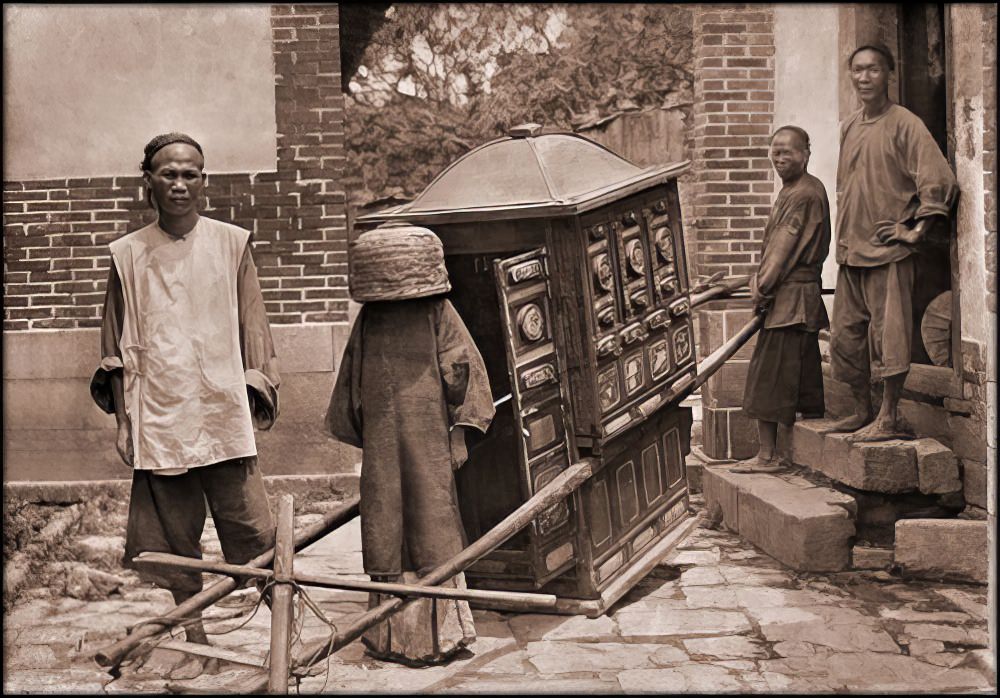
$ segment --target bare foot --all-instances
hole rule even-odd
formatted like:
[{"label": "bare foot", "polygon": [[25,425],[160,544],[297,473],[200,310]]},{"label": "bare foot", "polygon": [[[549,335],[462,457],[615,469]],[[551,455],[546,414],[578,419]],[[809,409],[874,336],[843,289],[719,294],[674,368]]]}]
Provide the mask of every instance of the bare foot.
[{"label": "bare foot", "polygon": [[900,419],[894,421],[886,418],[881,418],[847,436],[845,440],[850,443],[861,443],[878,442],[899,439],[911,439],[915,436]]},{"label": "bare foot", "polygon": [[737,473],[771,473],[783,471],[785,467],[778,459],[774,458],[766,460],[757,455],[750,459],[741,462],[736,467],[730,468],[730,472]]},{"label": "bare foot", "polygon": [[873,418],[870,414],[853,414],[835,421],[828,425],[827,430],[832,433],[845,432],[854,432],[871,422]]}]

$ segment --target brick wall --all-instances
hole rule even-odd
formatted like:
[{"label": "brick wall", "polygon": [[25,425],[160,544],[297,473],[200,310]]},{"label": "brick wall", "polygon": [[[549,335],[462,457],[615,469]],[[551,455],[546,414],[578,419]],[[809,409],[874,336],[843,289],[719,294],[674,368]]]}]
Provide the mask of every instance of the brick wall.
[{"label": "brick wall", "polygon": [[[688,253],[698,275],[709,275],[721,270],[728,275],[752,274],[759,263],[762,236],[773,197],[774,185],[768,154],[768,138],[774,126],[775,63],[772,8],[765,5],[705,5],[694,8],[694,123],[690,201],[694,208],[693,243]],[[746,458],[758,449],[755,424],[742,413],[742,390],[753,339],[703,387],[703,454],[714,459]],[[752,315],[746,302],[711,303],[698,313],[701,356],[709,353],[738,331]]]},{"label": "brick wall", "polygon": [[[208,145],[205,215],[235,224],[254,232],[254,252],[267,309],[273,323],[346,322],[348,305],[345,200],[342,182],[344,163],[343,99],[340,86],[339,19],[337,5],[273,5],[271,19],[275,77],[277,140],[275,172],[211,175],[212,153]],[[109,260],[108,242],[155,219],[142,200],[140,176],[4,182],[4,330],[99,327]],[[136,153],[136,168],[142,153]]]},{"label": "brick wall", "polygon": [[768,155],[768,141],[774,114],[774,50],[772,9],[762,5],[704,5],[694,9],[694,129],[692,197],[696,222],[696,248],[691,256],[699,274],[706,275],[722,270],[729,274],[752,274],[759,260],[760,241],[770,206],[774,187]]}]

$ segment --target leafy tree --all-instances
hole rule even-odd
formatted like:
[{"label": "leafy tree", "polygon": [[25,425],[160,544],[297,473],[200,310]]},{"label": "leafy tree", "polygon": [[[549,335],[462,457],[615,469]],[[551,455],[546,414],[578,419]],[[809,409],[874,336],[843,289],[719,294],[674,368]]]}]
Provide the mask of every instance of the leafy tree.
[{"label": "leafy tree", "polygon": [[387,10],[385,22],[374,32],[350,81],[347,102],[348,185],[352,204],[361,205],[386,196],[413,197],[444,167],[474,146],[503,135],[512,125],[533,120],[549,129],[569,130],[619,112],[691,103],[691,12],[687,6],[660,4],[531,4],[398,4]]}]

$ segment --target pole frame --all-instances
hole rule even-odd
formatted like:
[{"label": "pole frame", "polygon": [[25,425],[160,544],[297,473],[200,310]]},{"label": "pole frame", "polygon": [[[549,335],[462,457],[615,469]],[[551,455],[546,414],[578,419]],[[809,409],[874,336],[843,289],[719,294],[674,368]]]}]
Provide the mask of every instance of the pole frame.
[{"label": "pole frame", "polygon": [[271,616],[270,658],[268,692],[275,694],[288,694],[291,633],[293,621],[293,606],[295,590],[291,582],[294,559],[294,541],[293,496],[285,493],[279,500],[278,507],[273,582],[271,593]]}]

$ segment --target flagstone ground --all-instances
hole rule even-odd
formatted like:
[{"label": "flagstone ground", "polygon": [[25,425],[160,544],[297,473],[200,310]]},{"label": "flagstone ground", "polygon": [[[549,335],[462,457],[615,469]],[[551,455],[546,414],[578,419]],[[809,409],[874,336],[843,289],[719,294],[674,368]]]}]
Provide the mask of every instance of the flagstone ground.
[{"label": "flagstone ground", "polygon": [[[298,685],[302,693],[425,692],[442,693],[831,692],[994,693],[995,679],[988,662],[985,586],[903,581],[886,572],[794,573],[728,531],[712,529],[704,520],[667,560],[602,618],[571,617],[474,611],[478,637],[470,652],[446,666],[415,670],[367,658],[359,642],[342,649]],[[208,690],[237,686],[250,669],[223,663],[220,673],[183,682],[165,677],[181,655],[157,649],[144,667],[127,666],[116,680],[92,662],[93,651],[124,635],[128,627],[171,609],[168,592],[133,586],[105,601],[90,602],[67,598],[27,598],[4,617],[4,692],[134,693],[167,691],[177,685]],[[215,644],[263,659],[268,649],[270,613],[264,606],[246,623],[257,593],[243,590],[208,611],[208,628]],[[358,520],[296,556],[296,571],[362,578]],[[334,626],[366,608],[365,594],[315,589],[309,592]],[[299,636],[306,641],[328,636],[331,626],[306,611]],[[318,515],[297,516],[297,526]]]}]

